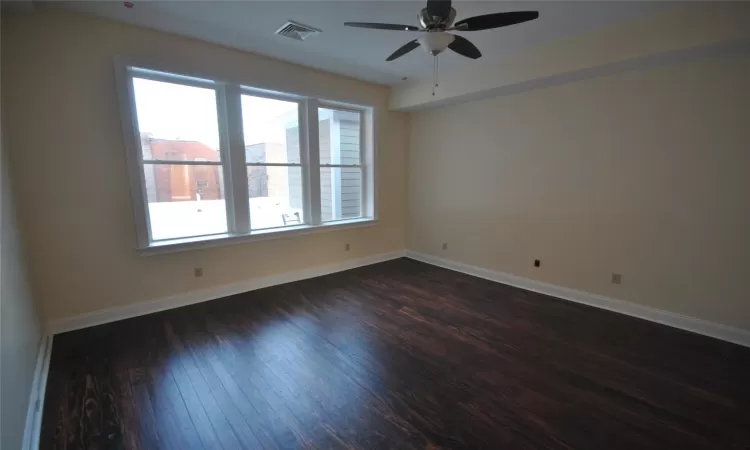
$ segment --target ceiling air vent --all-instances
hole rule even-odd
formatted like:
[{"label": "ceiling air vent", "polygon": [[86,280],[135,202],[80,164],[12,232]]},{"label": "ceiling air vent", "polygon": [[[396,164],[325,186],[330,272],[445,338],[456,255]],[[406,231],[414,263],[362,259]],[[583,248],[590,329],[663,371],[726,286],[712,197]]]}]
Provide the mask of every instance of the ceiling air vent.
[{"label": "ceiling air vent", "polygon": [[303,41],[312,36],[319,34],[321,30],[311,27],[292,21],[288,21],[276,31],[277,35],[285,36],[299,41]]}]

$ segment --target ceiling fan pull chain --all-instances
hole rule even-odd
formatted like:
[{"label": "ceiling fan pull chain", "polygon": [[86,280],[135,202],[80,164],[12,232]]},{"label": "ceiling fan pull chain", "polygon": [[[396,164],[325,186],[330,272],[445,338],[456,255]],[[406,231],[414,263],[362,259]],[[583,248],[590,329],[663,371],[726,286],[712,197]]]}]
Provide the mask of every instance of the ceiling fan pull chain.
[{"label": "ceiling fan pull chain", "polygon": [[439,86],[438,82],[439,68],[439,55],[435,55],[435,87],[437,87]]},{"label": "ceiling fan pull chain", "polygon": [[435,96],[435,88],[437,85],[437,57],[435,54],[433,57],[433,79],[432,92],[432,96]]}]

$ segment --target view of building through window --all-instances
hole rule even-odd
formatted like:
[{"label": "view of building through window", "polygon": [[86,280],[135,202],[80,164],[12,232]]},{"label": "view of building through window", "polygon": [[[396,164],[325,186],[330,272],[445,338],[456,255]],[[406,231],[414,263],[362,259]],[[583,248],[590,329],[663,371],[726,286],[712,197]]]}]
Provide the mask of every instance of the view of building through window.
[{"label": "view of building through window", "polygon": [[265,98],[242,94],[241,103],[250,206],[250,221],[251,229],[259,229],[297,225],[302,223],[303,208],[302,201],[302,172],[300,156],[298,117],[299,117],[299,103]]},{"label": "view of building through window", "polygon": [[[152,241],[222,233],[227,233],[227,218],[218,129],[216,90],[134,77],[133,82]],[[299,103],[246,95],[241,95],[241,103],[251,230],[298,225],[303,223],[303,176],[300,156]],[[361,217],[362,175],[360,156],[360,113],[324,108],[319,108],[321,199],[321,220],[328,221]]]},{"label": "view of building through window", "polygon": [[361,125],[360,113],[356,112],[324,108],[318,108],[321,193],[321,218],[323,222],[361,217],[362,213],[361,201],[362,197],[362,176],[360,139]]},{"label": "view of building through window", "polygon": [[[145,186],[149,211],[151,234],[153,240],[169,239],[223,233],[227,233],[226,207],[224,199],[223,171],[220,160],[218,123],[215,90],[137,78],[133,78],[133,83],[142,155]],[[190,163],[205,162],[199,165]]]}]

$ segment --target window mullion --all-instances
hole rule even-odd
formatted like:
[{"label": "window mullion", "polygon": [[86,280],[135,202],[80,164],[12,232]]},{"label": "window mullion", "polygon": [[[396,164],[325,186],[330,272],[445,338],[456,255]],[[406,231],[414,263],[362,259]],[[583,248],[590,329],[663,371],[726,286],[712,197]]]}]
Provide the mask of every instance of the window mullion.
[{"label": "window mullion", "polygon": [[248,234],[250,229],[249,193],[247,187],[247,176],[241,104],[241,98],[240,87],[233,85],[226,85],[223,89],[223,95],[219,97],[223,99],[226,107],[222,108],[226,113],[222,116],[221,111],[219,117],[221,128],[225,135],[221,143],[226,142],[226,151],[222,151],[222,158],[225,162],[224,166],[225,192],[227,208],[227,219],[230,233],[239,234]]},{"label": "window mullion", "polygon": [[301,155],[303,170],[303,179],[305,184],[304,209],[305,223],[311,225],[320,225],[321,218],[320,158],[318,120],[318,102],[314,99],[303,100],[300,116],[300,138],[302,143],[301,150]]}]

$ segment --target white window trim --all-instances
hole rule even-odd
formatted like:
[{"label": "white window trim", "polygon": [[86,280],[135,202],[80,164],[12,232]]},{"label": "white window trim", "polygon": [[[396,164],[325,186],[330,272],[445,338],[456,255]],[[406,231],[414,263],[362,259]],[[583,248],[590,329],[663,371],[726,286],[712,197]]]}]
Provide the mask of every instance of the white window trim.
[{"label": "white window trim", "polygon": [[[299,94],[291,94],[250,86],[246,83],[221,81],[204,75],[198,76],[152,64],[147,64],[120,57],[115,57],[115,78],[124,138],[136,233],[136,250],[145,255],[177,252],[217,246],[284,238],[321,232],[373,225],[377,224],[377,192],[374,181],[377,177],[376,115],[374,106],[349,104],[337,101],[323,100]],[[141,149],[132,79],[134,74],[157,80],[216,90],[220,139],[221,162],[224,172],[224,193],[227,204],[228,233],[165,240],[151,241],[146,187],[142,168],[144,164]],[[299,114],[300,150],[303,186],[303,225],[255,230],[250,230],[250,216],[246,178],[246,164],[240,100],[242,94],[299,102]],[[362,116],[361,129],[362,201],[360,218],[321,222],[320,170],[318,130],[318,106],[359,112]]]}]

